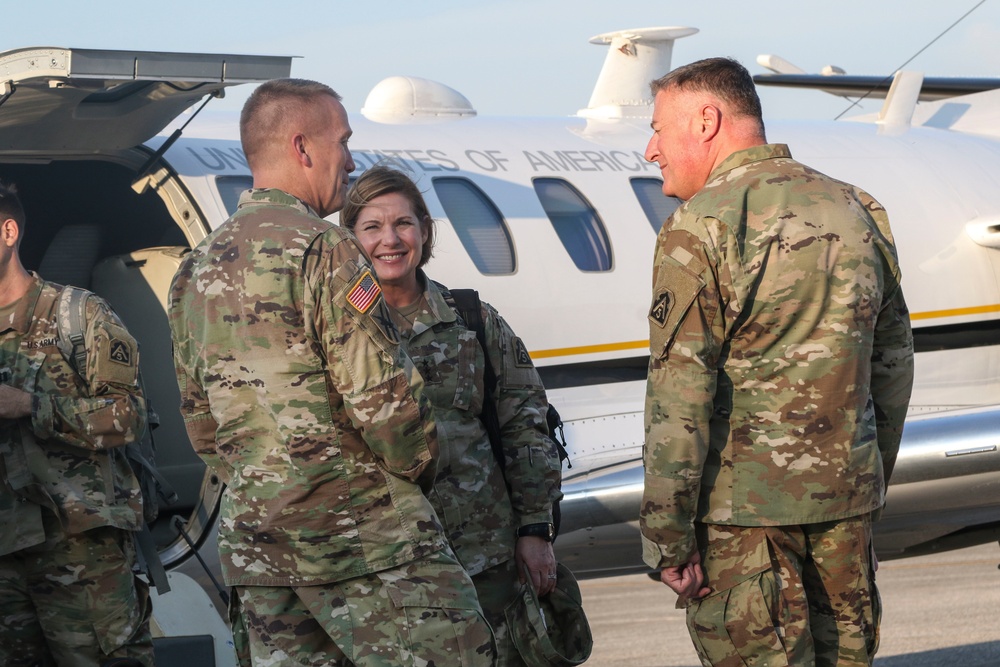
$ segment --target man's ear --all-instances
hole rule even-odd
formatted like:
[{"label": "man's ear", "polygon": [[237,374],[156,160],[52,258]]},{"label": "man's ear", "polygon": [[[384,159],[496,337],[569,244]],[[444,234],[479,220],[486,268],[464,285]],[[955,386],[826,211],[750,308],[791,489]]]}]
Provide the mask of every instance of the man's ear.
[{"label": "man's ear", "polygon": [[0,242],[9,247],[15,247],[19,238],[20,232],[19,226],[15,220],[11,218],[5,218],[0,224]]},{"label": "man's ear", "polygon": [[701,107],[701,117],[700,117],[702,133],[700,138],[703,142],[713,140],[718,133],[721,125],[722,115],[721,111],[716,105],[706,104]]},{"label": "man's ear", "polygon": [[292,138],[292,144],[294,156],[301,166],[306,167],[312,167],[311,159],[306,148],[306,138],[302,133],[297,133]]}]

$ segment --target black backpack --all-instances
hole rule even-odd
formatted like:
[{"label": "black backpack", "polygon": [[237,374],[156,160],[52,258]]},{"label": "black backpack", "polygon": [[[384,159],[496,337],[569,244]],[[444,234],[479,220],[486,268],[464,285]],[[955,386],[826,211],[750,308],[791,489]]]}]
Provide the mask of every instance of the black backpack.
[{"label": "black backpack", "polygon": [[[123,451],[140,485],[143,504],[143,529],[135,534],[136,548],[140,569],[148,575],[151,582],[161,595],[170,590],[165,571],[159,557],[149,526],[157,518],[161,500],[168,505],[175,503],[178,498],[170,484],[155,467],[155,446],[152,435],[153,429],[160,424],[158,417],[147,401],[147,425],[140,439],[123,447]],[[93,294],[85,289],[65,285],[60,293],[57,306],[57,345],[66,361],[76,373],[82,377],[81,369],[85,368],[87,359],[86,338],[86,301]],[[141,372],[138,385],[142,388]]]},{"label": "black backpack", "polygon": [[[494,456],[505,478],[505,458],[503,454],[499,421],[493,394],[497,379],[487,348],[484,324],[481,313],[481,302],[478,292],[472,289],[455,289],[449,290],[451,298],[447,300],[450,306],[457,311],[469,328],[474,331],[485,358],[484,379],[484,398],[481,419],[488,434]],[[564,425],[556,408],[549,402],[546,418],[550,437],[556,445],[560,462],[567,461],[567,468],[573,468],[568,456],[564,433]],[[560,523],[559,500],[553,504],[552,512],[555,534],[558,535]]]}]

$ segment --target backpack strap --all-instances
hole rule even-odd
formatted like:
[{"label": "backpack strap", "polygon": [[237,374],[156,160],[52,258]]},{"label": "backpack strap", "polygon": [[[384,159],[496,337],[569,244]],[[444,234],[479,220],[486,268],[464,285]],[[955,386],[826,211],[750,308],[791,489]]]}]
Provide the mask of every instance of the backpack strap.
[{"label": "backpack strap", "polygon": [[63,356],[72,367],[75,372],[82,377],[86,367],[87,351],[85,343],[86,321],[86,302],[91,293],[83,289],[68,285],[63,287],[60,293],[57,306],[57,344]]},{"label": "backpack strap", "polygon": [[484,395],[482,412],[480,418],[488,435],[494,456],[506,481],[506,463],[503,451],[497,407],[493,396],[497,378],[487,348],[485,332],[485,324],[482,318],[481,300],[477,291],[473,289],[455,289],[445,291],[446,302],[459,314],[469,328],[474,331],[485,358],[484,373]]}]

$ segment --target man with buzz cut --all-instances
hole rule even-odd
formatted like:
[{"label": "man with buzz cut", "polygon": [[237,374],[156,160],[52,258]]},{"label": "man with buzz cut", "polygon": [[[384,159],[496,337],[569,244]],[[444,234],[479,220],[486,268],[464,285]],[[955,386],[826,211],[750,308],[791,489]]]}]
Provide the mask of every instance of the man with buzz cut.
[{"label": "man with buzz cut", "polygon": [[239,658],[244,665],[487,666],[494,660],[493,641],[470,580],[451,551],[435,513],[421,490],[434,480],[435,432],[419,376],[401,350],[374,271],[352,234],[322,219],[343,207],[349,176],[355,166],[347,145],[352,132],[339,96],[325,84],[284,78],[260,85],[245,103],[240,123],[242,145],[253,177],[253,188],[242,195],[237,212],[193,250],[174,276],[169,310],[183,413],[194,448],[227,481],[219,522],[220,557],[225,580],[233,589],[232,615]]},{"label": "man with buzz cut", "polygon": [[885,210],[869,194],[794,161],[786,145],[766,143],[760,104],[751,76],[742,65],[728,58],[710,58],[677,69],[650,84],[655,98],[647,159],[661,167],[664,193],[685,200],[663,227],[656,244],[649,325],[651,353],[646,401],[645,486],[640,518],[644,560],[679,597],[678,604],[687,608],[688,627],[703,665],[814,665],[818,667],[871,665],[877,648],[881,606],[875,585],[871,522],[881,507],[899,447],[913,379],[913,343],[893,240]]}]

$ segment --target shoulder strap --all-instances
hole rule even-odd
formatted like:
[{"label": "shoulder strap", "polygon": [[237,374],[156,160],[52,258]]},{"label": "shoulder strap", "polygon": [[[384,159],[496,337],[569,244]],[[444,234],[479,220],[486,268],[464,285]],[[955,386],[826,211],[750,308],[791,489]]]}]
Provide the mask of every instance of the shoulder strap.
[{"label": "shoulder strap", "polygon": [[501,471],[505,475],[506,463],[502,448],[498,413],[493,394],[497,379],[488,351],[485,333],[485,324],[482,319],[481,302],[478,292],[472,289],[455,289],[444,292],[452,297],[448,302],[459,314],[470,329],[474,331],[485,358],[484,373],[484,392],[482,412],[480,418],[488,434],[493,452]]},{"label": "shoulder strap", "polygon": [[87,290],[68,285],[63,287],[60,293],[57,306],[57,344],[63,356],[72,367],[76,373],[81,375],[85,372],[87,352],[85,344],[86,323],[85,314],[86,302],[90,295]]},{"label": "shoulder strap", "polygon": [[[92,293],[81,288],[68,285],[62,288],[57,302],[57,346],[63,356],[77,374],[82,377],[86,370],[87,354],[86,343],[86,301]],[[170,588],[165,569],[160,558],[147,521],[145,519],[140,530],[132,533],[140,570],[148,575],[151,583],[160,594],[168,592]],[[142,487],[142,471],[154,478],[157,488],[169,502],[176,502],[177,496],[167,481],[142,453],[139,442],[125,445],[124,452]],[[155,497],[143,490],[144,506],[155,501]],[[148,423],[143,438],[152,438],[151,427]],[[149,446],[153,447],[150,439]]]}]

